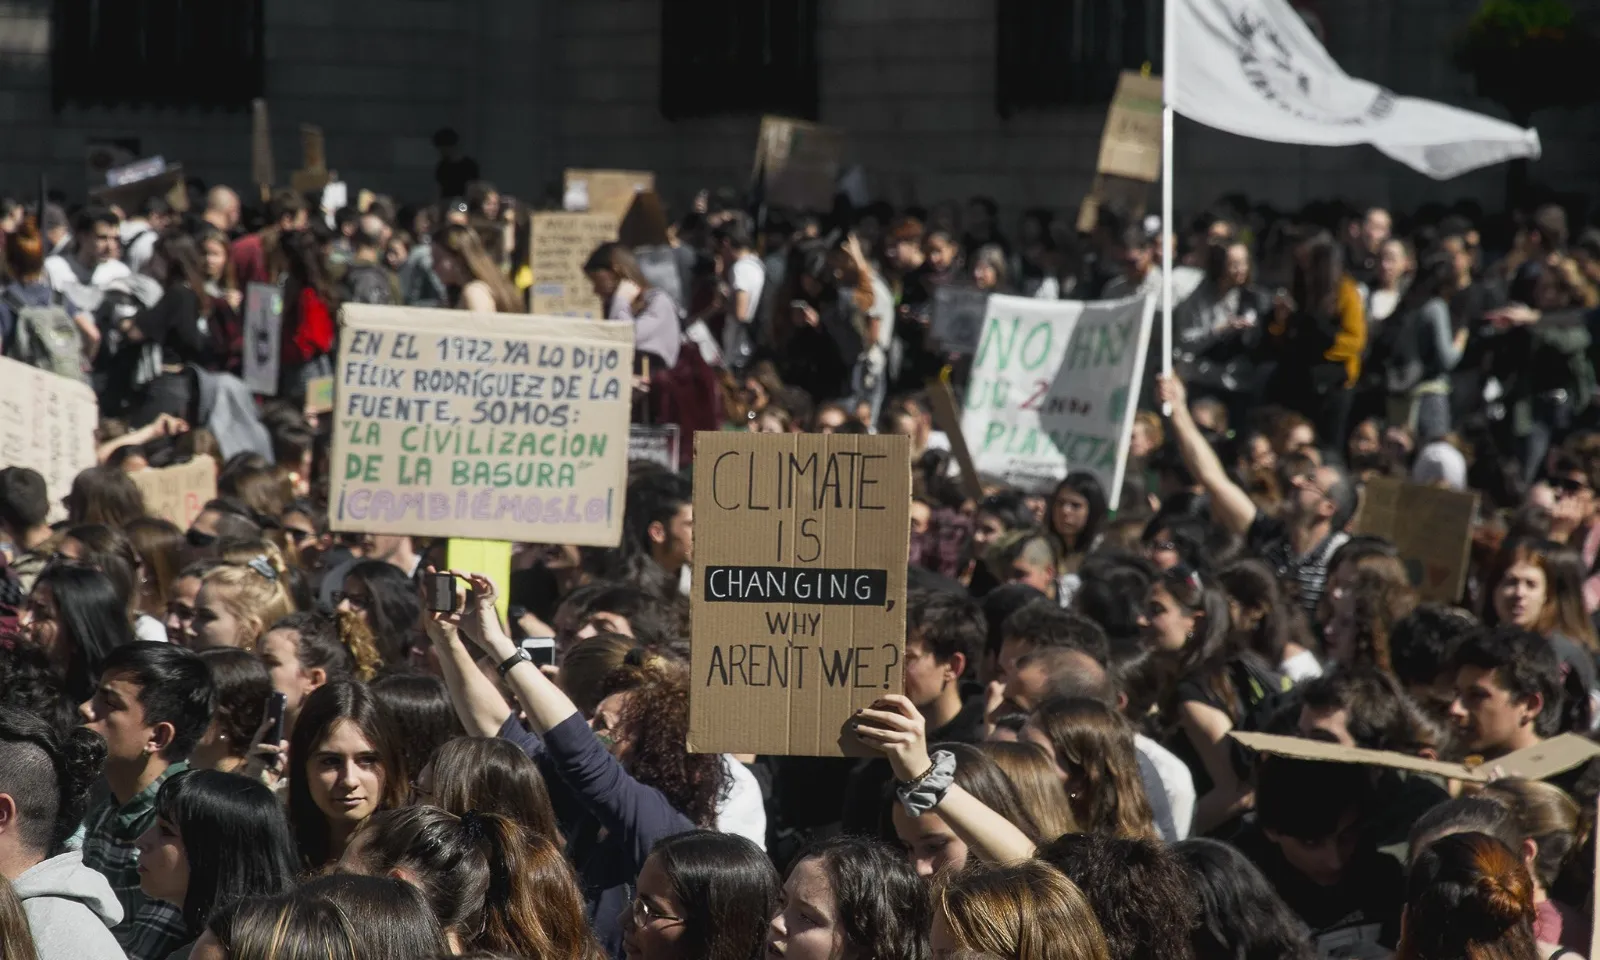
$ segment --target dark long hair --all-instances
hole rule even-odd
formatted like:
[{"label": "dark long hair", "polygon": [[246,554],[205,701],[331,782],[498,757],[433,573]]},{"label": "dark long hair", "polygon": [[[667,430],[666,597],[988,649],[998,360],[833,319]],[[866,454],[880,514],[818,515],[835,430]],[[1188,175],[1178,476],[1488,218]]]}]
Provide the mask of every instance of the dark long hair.
[{"label": "dark long hair", "polygon": [[319,243],[313,232],[307,229],[288,232],[281,234],[279,248],[283,256],[287,275],[284,300],[286,312],[292,311],[298,320],[300,290],[311,289],[321,300],[331,316],[337,311],[338,303],[333,284],[328,277]]},{"label": "dark long hair", "polygon": [[1295,267],[1291,284],[1291,294],[1300,312],[1316,317],[1331,318],[1337,313],[1338,296],[1345,274],[1342,248],[1331,235],[1324,232],[1307,239],[1297,250]]},{"label": "dark long hair", "polygon": [[883,960],[929,960],[928,932],[932,921],[932,905],[928,884],[918,877],[904,855],[885,844],[860,837],[837,837],[808,846],[794,859],[796,864],[808,859],[819,860],[830,881],[840,928],[860,956]]},{"label": "dark long hair", "polygon": [[102,524],[118,529],[146,514],[142,493],[127,473],[118,466],[97,466],[80,471],[74,478],[65,502],[69,524]]},{"label": "dark long hair", "polygon": [[243,758],[264,717],[267,702],[273,691],[272,678],[262,659],[250,651],[234,648],[221,647],[201,651],[198,656],[209,668],[216,693],[216,704],[211,721],[228,739],[230,755]]},{"label": "dark long hair", "polygon": [[460,737],[443,744],[431,758],[433,794],[427,801],[458,816],[472,810],[499,814],[515,821],[532,834],[553,841],[558,847],[564,845],[546,784],[537,764],[513,743],[497,737]]},{"label": "dark long hair", "polygon": [[404,797],[408,773],[403,766],[391,732],[381,719],[377,701],[362,683],[349,680],[329,682],[311,693],[303,703],[290,743],[288,812],[294,838],[302,860],[308,867],[319,868],[328,862],[333,854],[327,817],[316,804],[309,791],[307,768],[312,753],[339,721],[349,721],[357,727],[377,752],[385,774],[384,791],[378,809],[388,809],[400,805]]},{"label": "dark long hair", "polygon": [[768,924],[780,901],[779,879],[769,857],[747,839],[738,835],[693,830],[658,841],[650,855],[659,862],[685,912],[681,955],[708,960],[757,960],[763,955]]},{"label": "dark long hair", "polygon": [[1174,844],[1173,850],[1189,875],[1200,900],[1200,915],[1190,934],[1196,960],[1311,960],[1314,956],[1305,922],[1289,908],[1257,867],[1234,847],[1209,839],[1193,839]]},{"label": "dark long hair", "polygon": [[1535,914],[1533,881],[1520,855],[1500,841],[1481,833],[1458,833],[1434,841],[1414,858],[1407,883],[1406,924],[1396,955],[1401,960],[1530,960],[1539,956],[1532,929]]},{"label": "dark long hair", "polygon": [[391,564],[376,560],[364,560],[353,565],[345,577],[360,580],[368,589],[371,601],[367,608],[368,620],[384,663],[392,666],[407,663],[411,650],[420,646],[423,640],[420,630],[421,604],[413,580]]},{"label": "dark long hair", "polygon": [[353,957],[362,960],[381,957],[385,960],[433,960],[448,953],[446,940],[421,891],[403,880],[345,874],[330,874],[306,882],[295,895],[298,900],[331,903],[348,926]]},{"label": "dark long hair", "polygon": [[[1094,475],[1084,471],[1074,471],[1067,474],[1052,492],[1046,513],[1046,527],[1061,556],[1087,553],[1093,546],[1106,520],[1109,510],[1107,495],[1099,481]],[[1072,544],[1067,544],[1063,536],[1055,527],[1054,514],[1056,498],[1064,491],[1071,491],[1083,497],[1088,505],[1085,525]]]},{"label": "dark long hair", "polygon": [[368,688],[378,703],[381,718],[392,736],[401,755],[401,763],[411,776],[418,774],[438,749],[452,739],[465,733],[444,682],[436,676],[417,673],[394,673],[375,679]]},{"label": "dark long hair", "polygon": [[1242,647],[1253,651],[1275,669],[1284,661],[1287,646],[1292,642],[1310,650],[1314,645],[1303,615],[1285,594],[1281,584],[1265,564],[1256,560],[1243,560],[1225,567],[1217,576],[1218,581],[1232,600],[1238,603],[1242,610],[1260,610],[1260,616],[1250,629],[1235,623],[1234,630]]},{"label": "dark long hair", "polygon": [[211,299],[207,293],[204,259],[199,245],[191,235],[179,229],[173,229],[159,235],[152,248],[152,256],[161,258],[168,271],[163,283],[164,288],[170,289],[180,284],[188,287],[198,300],[201,315],[208,313],[211,307]]},{"label": "dark long hair", "polygon": [[1435,253],[1427,256],[1421,261],[1411,282],[1397,304],[1394,315],[1398,317],[1408,312],[1420,309],[1432,300],[1448,297],[1455,286],[1457,278],[1453,260],[1448,254]]},{"label": "dark long hair", "polygon": [[126,607],[109,577],[99,570],[77,562],[59,561],[48,564],[38,577],[33,588],[35,595],[42,587],[49,590],[57,612],[58,644],[65,643],[69,652],[64,678],[68,694],[79,704],[91,696],[105,658],[114,649],[133,640]]},{"label": "dark long hair", "polygon": [[178,773],[163,783],[156,798],[157,816],[173,826],[184,844],[189,880],[181,909],[190,935],[198,937],[217,910],[239,899],[288,893],[294,886],[298,865],[284,809],[266,785],[246,777],[212,770],[193,770]]},{"label": "dark long hair", "polygon": [[626,769],[635,779],[660,791],[677,810],[698,826],[711,826],[728,777],[720,754],[690,754],[685,751],[689,713],[689,681],[687,671],[656,656],[641,666],[625,665],[611,673],[602,688],[603,696],[626,692],[628,696],[618,721],[633,743]]},{"label": "dark long hair", "polygon": [[[1160,574],[1152,587],[1159,586],[1188,612],[1203,614],[1201,628],[1178,653],[1178,677],[1196,677],[1226,705],[1235,722],[1239,720],[1240,698],[1230,675],[1230,665],[1242,657],[1259,658],[1242,647],[1242,638],[1232,630],[1227,595],[1219,586],[1204,579],[1196,572],[1181,565]],[[1276,665],[1263,662],[1256,665],[1266,672],[1275,671]],[[1176,709],[1177,703],[1170,703],[1167,708]]]},{"label": "dark long hair", "polygon": [[597,960],[600,952],[586,921],[582,892],[558,848],[549,840],[534,836],[508,817],[471,811],[459,816],[432,806],[415,806],[376,814],[360,827],[359,857],[368,873],[376,876],[401,868],[424,895],[442,928],[456,933],[466,945],[517,956],[582,960]]},{"label": "dark long hair", "polygon": [[1114,708],[1097,700],[1052,698],[1040,706],[1029,722],[1049,739],[1057,766],[1070,774],[1076,796],[1069,795],[1069,804],[1083,831],[1107,836],[1158,839],[1149,800],[1143,787],[1132,727]]}]

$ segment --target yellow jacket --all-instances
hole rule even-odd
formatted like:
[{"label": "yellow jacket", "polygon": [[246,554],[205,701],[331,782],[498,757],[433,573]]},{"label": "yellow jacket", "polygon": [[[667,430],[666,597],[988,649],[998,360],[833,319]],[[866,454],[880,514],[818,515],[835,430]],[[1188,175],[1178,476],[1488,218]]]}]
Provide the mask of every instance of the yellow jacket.
[{"label": "yellow jacket", "polygon": [[1359,285],[1347,275],[1342,279],[1337,299],[1337,310],[1340,323],[1333,344],[1325,354],[1325,359],[1344,364],[1347,374],[1346,387],[1353,387],[1359,379],[1362,360],[1368,337],[1365,308]]}]

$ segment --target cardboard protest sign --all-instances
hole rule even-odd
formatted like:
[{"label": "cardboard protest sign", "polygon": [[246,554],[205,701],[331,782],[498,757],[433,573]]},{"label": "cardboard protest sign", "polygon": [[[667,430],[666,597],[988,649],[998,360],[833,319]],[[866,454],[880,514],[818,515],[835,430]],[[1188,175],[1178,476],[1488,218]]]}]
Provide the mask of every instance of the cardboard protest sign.
[{"label": "cardboard protest sign", "polygon": [[691,606],[694,635],[688,744],[690,751],[839,757],[838,730],[848,715],[881,695],[901,691],[909,530],[910,450],[907,437],[803,434],[772,435],[701,431],[695,435],[694,513],[695,559]]},{"label": "cardboard protest sign", "polygon": [[976,502],[981,502],[984,496],[981,482],[961,425],[961,415],[947,379],[950,368],[946,368],[940,377],[927,383],[927,393],[935,426],[946,434],[960,471],[963,494]]},{"label": "cardboard protest sign", "polygon": [[844,137],[840,130],[790,118],[765,116],[761,123],[756,154],[755,177],[764,181],[764,199],[769,205],[816,211],[828,211],[832,208],[843,155]]},{"label": "cardboard protest sign", "polygon": [[9,359],[0,358],[0,467],[15,466],[31,468],[44,476],[49,498],[51,523],[66,518],[62,502],[78,473],[97,464],[94,433],[98,423],[98,409],[94,392],[88,385]]},{"label": "cardboard protest sign", "polygon": [[217,497],[216,473],[218,464],[209,456],[199,456],[189,462],[159,469],[148,469],[130,474],[131,478],[141,491],[148,514],[167,520],[187,531],[206,503]]},{"label": "cardboard protest sign", "polygon": [[618,227],[618,242],[630,248],[665,246],[668,242],[668,222],[665,208],[659,196],[654,191],[647,191],[636,195],[631,205],[622,217]]},{"label": "cardboard protest sign", "polygon": [[608,213],[534,213],[530,218],[531,242],[532,312],[541,315],[603,319],[603,306],[582,268],[586,261],[600,244],[617,240],[618,219]]},{"label": "cardboard protest sign", "polygon": [[1113,207],[1126,219],[1135,220],[1143,216],[1148,204],[1149,185],[1158,182],[1161,176],[1163,87],[1161,78],[1145,76],[1128,70],[1120,75],[1117,91],[1109,107],[1100,147],[1094,183],[1080,210],[1078,229],[1082,232],[1091,232],[1097,223],[1100,208]]},{"label": "cardboard protest sign", "polygon": [[638,194],[655,191],[655,176],[653,172],[637,171],[568,169],[564,173],[564,195],[576,203],[578,198],[582,197],[582,206],[568,206],[569,211],[609,214],[620,221],[627,215]]},{"label": "cardboard protest sign", "polygon": [[1232,731],[1229,735],[1251,749],[1275,755],[1320,761],[1367,764],[1474,782],[1485,782],[1497,776],[1542,780],[1570,770],[1600,755],[1600,745],[1578,734],[1566,733],[1491,761],[1469,765],[1427,759],[1398,752],[1351,747],[1319,740],[1244,731]]},{"label": "cardboard protest sign", "polygon": [[632,324],[517,315],[348,304],[342,309],[336,385],[330,527],[337,531],[607,546],[618,544],[624,507],[633,338]]},{"label": "cardboard protest sign", "polygon": [[931,316],[930,333],[941,352],[970,356],[976,351],[986,317],[988,294],[975,288],[944,285],[936,289]]},{"label": "cardboard protest sign", "polygon": [[1468,570],[1472,528],[1478,509],[1478,495],[1401,482],[1387,478],[1374,478],[1366,483],[1353,529],[1358,533],[1380,535],[1394,542],[1420,595],[1426,600],[1455,604],[1463,594]]},{"label": "cardboard protest sign", "polygon": [[270,125],[267,104],[264,99],[257,98],[252,101],[252,181],[264,190],[275,182],[275,173],[270,134]]},{"label": "cardboard protest sign", "polygon": [[244,317],[243,342],[243,379],[254,393],[267,396],[276,396],[278,388],[281,352],[282,304],[282,289],[274,284],[252,283],[247,286]]},{"label": "cardboard protest sign", "polygon": [[300,127],[302,150],[302,160],[301,169],[307,171],[323,171],[327,170],[324,132],[320,126],[302,123]]},{"label": "cardboard protest sign", "polygon": [[677,424],[645,425],[630,425],[628,457],[629,461],[654,463],[675,472],[680,468],[680,429]]},{"label": "cardboard protest sign", "polygon": [[979,472],[1003,477],[1021,488],[1046,493],[1070,470],[1090,471],[1100,481],[1114,510],[1119,498],[1155,306],[1154,297],[1102,302],[1050,301],[991,295],[983,333],[974,359],[961,422]]}]

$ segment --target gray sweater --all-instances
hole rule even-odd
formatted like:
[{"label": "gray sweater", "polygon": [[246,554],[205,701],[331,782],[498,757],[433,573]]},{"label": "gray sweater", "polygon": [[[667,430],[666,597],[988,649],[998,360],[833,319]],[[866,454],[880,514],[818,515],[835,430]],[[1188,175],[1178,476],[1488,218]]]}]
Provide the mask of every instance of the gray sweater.
[{"label": "gray sweater", "polygon": [[125,954],[110,929],[123,920],[123,910],[107,880],[98,872],[83,865],[81,852],[74,851],[43,861],[26,871],[14,881],[14,889],[28,919],[40,960],[125,960]]}]

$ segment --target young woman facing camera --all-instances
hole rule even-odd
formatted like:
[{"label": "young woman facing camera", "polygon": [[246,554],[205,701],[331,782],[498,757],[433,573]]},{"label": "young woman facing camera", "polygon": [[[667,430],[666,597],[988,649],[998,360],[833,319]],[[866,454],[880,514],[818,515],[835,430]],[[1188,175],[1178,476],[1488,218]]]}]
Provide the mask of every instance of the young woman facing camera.
[{"label": "young woman facing camera", "polygon": [[289,746],[289,815],[294,837],[303,864],[314,871],[338,860],[355,829],[375,812],[399,806],[404,796],[406,774],[398,762],[399,753],[379,718],[378,706],[364,685],[351,681],[337,681],[319,688],[306,699]]}]

